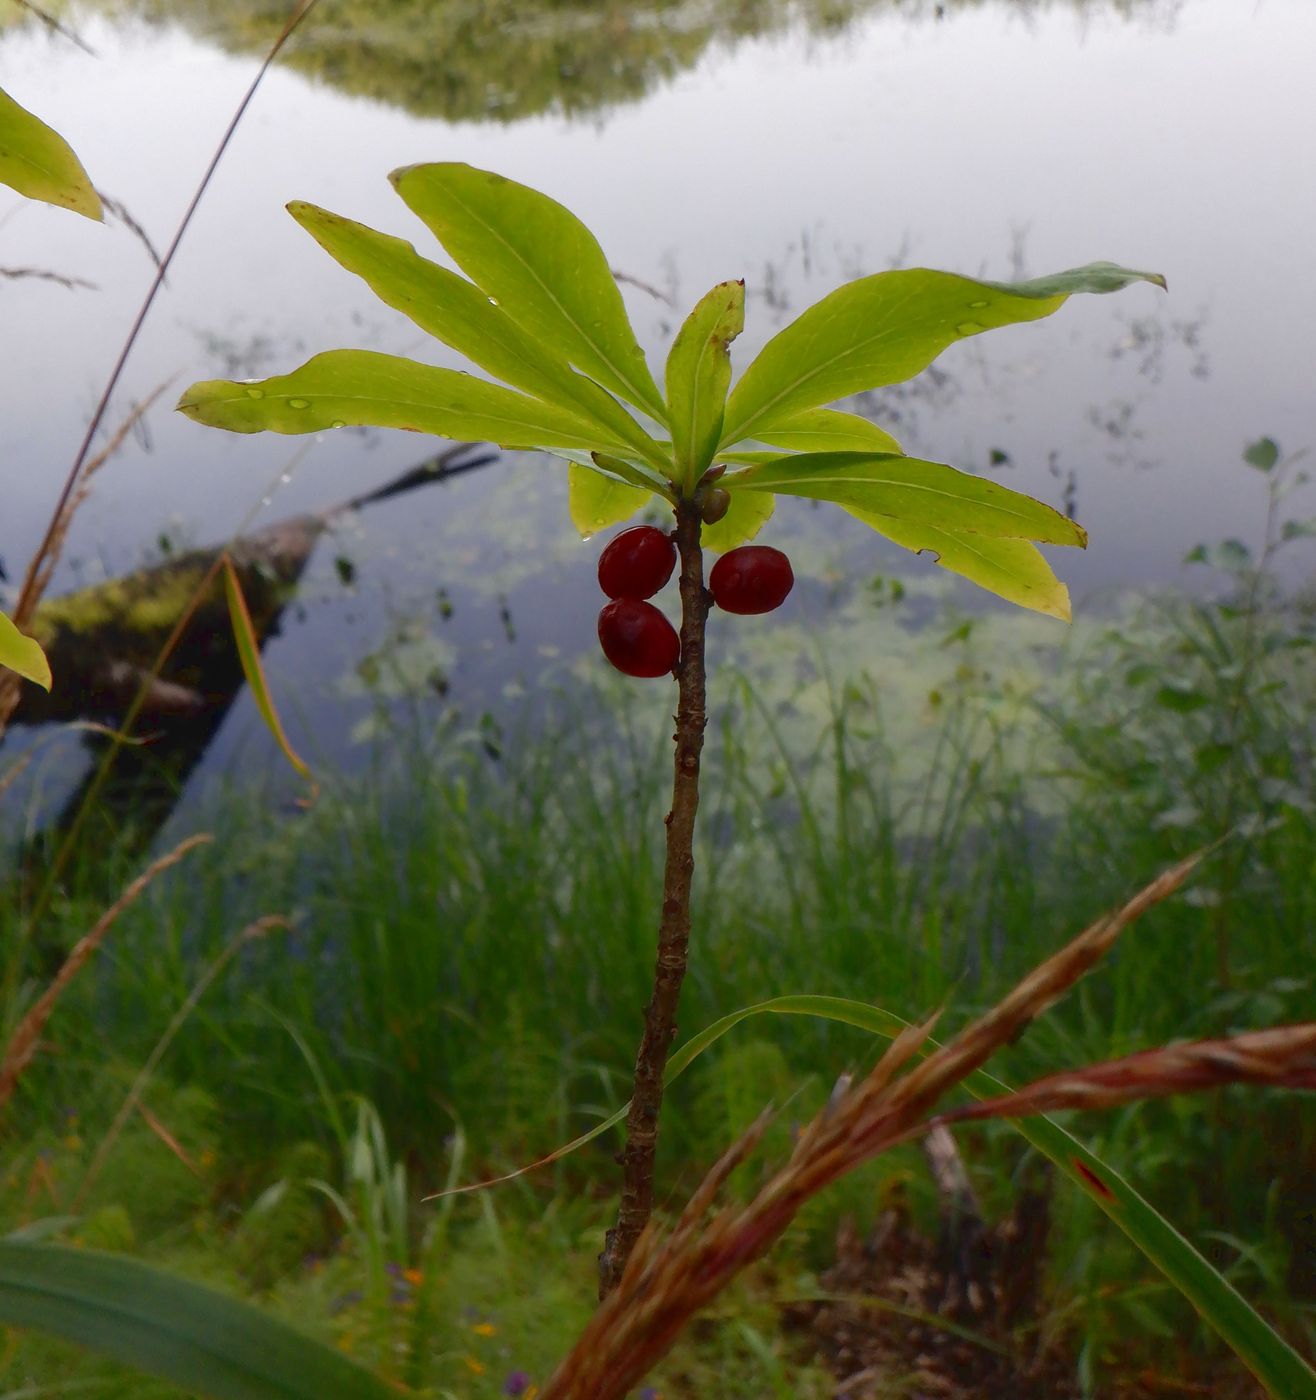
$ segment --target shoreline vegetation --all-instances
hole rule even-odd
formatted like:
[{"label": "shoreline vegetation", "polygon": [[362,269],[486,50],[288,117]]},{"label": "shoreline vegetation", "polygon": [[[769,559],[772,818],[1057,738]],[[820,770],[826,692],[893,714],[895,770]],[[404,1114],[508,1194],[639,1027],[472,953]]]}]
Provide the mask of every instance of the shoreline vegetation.
[{"label": "shoreline vegetation", "polygon": [[[8,1230],[53,1217],[54,1236],[132,1252],[268,1301],[390,1375],[426,1316],[425,1374],[440,1393],[479,1397],[548,1373],[588,1306],[592,1239],[611,1205],[597,1189],[615,1134],[503,1187],[422,1207],[421,1195],[517,1169],[586,1130],[623,1102],[636,1009],[644,1001],[667,755],[658,718],[602,688],[543,711],[537,733],[382,732],[369,772],[326,782],[318,803],[294,816],[240,784],[211,795],[185,822],[217,837],[129,909],[48,1027],[48,1049],[20,1083],[0,1160],[0,1216]],[[1161,600],[1099,631],[1053,682],[1008,705],[968,631],[958,685],[926,708],[932,764],[883,731],[877,682],[861,673],[827,683],[823,717],[743,678],[709,723],[709,817],[698,840],[695,896],[703,954],[682,1008],[680,1041],[729,1012],[789,990],[854,997],[910,1016],[945,1007],[951,1029],[1137,881],[1242,823],[1244,836],[1213,858],[1188,895],[1150,913],[1124,949],[993,1068],[1015,1083],[1072,1063],[1303,1018],[1309,1004],[1315,836],[1308,806],[1316,744],[1302,718],[1312,670],[1313,612],[1260,586],[1223,601]],[[1065,1120],[1165,1213],[1303,1351],[1313,1343],[1316,1283],[1304,1234],[1316,1133],[1312,1096],[1237,1090]],[[941,1229],[939,1194],[916,1148],[900,1148],[811,1205],[777,1253],[666,1364],[656,1394],[697,1396],[733,1368],[718,1394],[822,1394],[831,1354],[816,1328],[782,1329],[858,1239],[898,1218],[909,1251]],[[1068,1383],[1131,1396],[1139,1373],[1227,1383],[1236,1365],[1087,1200],[1062,1187],[1050,1193],[1033,1309],[995,1341]],[[801,1017],[762,1017],[742,1025],[669,1091],[669,1139],[657,1177],[659,1207],[688,1195],[710,1150],[744,1129],[769,1098],[780,1107],[764,1156],[778,1161],[828,1092],[810,1067],[871,1063],[871,1041],[859,1031]],[[1012,1220],[1018,1181],[1043,1191],[1040,1164],[1001,1126],[960,1130],[960,1153],[986,1222]],[[251,919],[286,912],[292,926],[245,943],[195,1003],[94,1182],[85,1175],[133,1078],[208,968]],[[69,942],[91,922],[106,885],[124,881],[132,858],[103,843],[74,861],[48,922]],[[24,1334],[5,1377],[88,1382],[104,1396],[144,1392],[99,1361]],[[1161,1353],[1168,1334],[1192,1339],[1171,1363]],[[586,702],[599,724],[570,722]]]}]

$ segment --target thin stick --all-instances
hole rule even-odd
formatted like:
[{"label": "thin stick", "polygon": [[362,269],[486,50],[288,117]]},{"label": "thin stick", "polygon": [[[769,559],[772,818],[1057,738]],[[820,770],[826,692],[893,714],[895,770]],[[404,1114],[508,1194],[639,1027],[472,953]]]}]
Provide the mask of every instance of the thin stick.
[{"label": "thin stick", "polygon": [[290,921],[282,916],[264,916],[249,924],[230,940],[201,976],[177,1011],[135,1078],[114,1119],[97,1149],[70,1207],[71,1213],[77,1214],[131,1114],[141,1107],[141,1099],[156,1069],[178,1033],[206,992],[242,947],[276,928],[290,928]]},{"label": "thin stick", "polygon": [[676,724],[672,807],[666,819],[666,861],[654,985],[636,1061],[630,1111],[626,1123],[626,1144],[619,1158],[624,1172],[617,1224],[608,1231],[599,1261],[599,1297],[604,1298],[617,1286],[630,1254],[652,1213],[654,1161],[666,1063],[676,1031],[680,992],[686,969],[690,922],[690,893],[694,866],[693,834],[698,803],[698,783],[706,717],[704,644],[709,602],[703,579],[699,507],[691,500],[681,500],[676,507],[676,539],[681,561],[680,590],[682,603],[681,650],[676,672],[679,690]]},{"label": "thin stick", "polygon": [[62,994],[101,943],[120,914],[133,904],[154,879],[198,846],[213,840],[209,834],[199,834],[186,839],[154,862],[126,888],[71,951],[46,990],[24,1017],[11,1036],[0,1065],[0,1110],[7,1103],[21,1075],[34,1056],[40,1036]]},{"label": "thin stick", "polygon": [[214,153],[159,265],[106,384],[66,478],[45,535],[28,568],[12,617],[16,626],[23,627],[34,612],[40,596],[36,581],[57,541],[57,533],[96,435],[108,410],[110,401],[168,270],[221,160],[267,72],[290,36],[315,6],[319,0],[298,0],[239,104]]}]

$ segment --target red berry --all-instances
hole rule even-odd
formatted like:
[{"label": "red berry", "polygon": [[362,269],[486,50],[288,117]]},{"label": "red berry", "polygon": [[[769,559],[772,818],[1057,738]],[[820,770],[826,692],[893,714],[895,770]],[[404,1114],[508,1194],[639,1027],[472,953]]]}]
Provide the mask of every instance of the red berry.
[{"label": "red berry", "polygon": [[623,673],[637,677],[657,677],[670,673],[677,664],[681,647],[678,635],[666,617],[653,604],[633,598],[619,598],[604,606],[598,618],[598,635],[603,652],[611,664]]},{"label": "red berry", "polygon": [[652,596],[668,582],[675,566],[676,550],[672,540],[664,532],[653,526],[640,526],[625,530],[608,544],[599,557],[598,576],[601,589],[611,598],[645,599]]},{"label": "red berry", "polygon": [[757,614],[769,612],[780,606],[792,589],[794,578],[789,560],[783,552],[768,546],[749,545],[733,549],[719,558],[710,572],[709,586],[718,607],[733,614]]}]

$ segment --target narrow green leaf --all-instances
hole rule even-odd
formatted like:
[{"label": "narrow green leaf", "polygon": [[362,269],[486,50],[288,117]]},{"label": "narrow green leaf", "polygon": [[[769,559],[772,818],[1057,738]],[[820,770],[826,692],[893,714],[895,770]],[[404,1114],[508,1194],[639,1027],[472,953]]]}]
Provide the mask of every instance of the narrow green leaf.
[{"label": "narrow green leaf", "polygon": [[775,508],[775,498],[771,493],[745,491],[730,493],[730,504],[725,516],[714,524],[703,526],[701,533],[701,542],[704,548],[720,554],[752,540],[771,517]]},{"label": "narrow green leaf", "polygon": [[36,640],[23,634],[6,615],[0,612],[0,665],[10,669],[48,691],[52,688],[52,676],[48,661],[42,648]]},{"label": "narrow green leaf", "polygon": [[677,479],[691,487],[709,464],[719,441],[731,371],[729,345],[744,329],[744,281],[719,283],[699,301],[681,328],[670,350],[666,368],[667,401]]},{"label": "narrow green leaf", "polygon": [[101,201],[80,162],[64,138],[0,89],[0,181],[25,196],[68,209],[97,221],[104,219]]},{"label": "narrow green leaf", "polygon": [[1032,539],[1048,543],[1085,546],[1087,536],[1080,526],[1046,504],[993,482],[944,465],[901,455],[838,452],[793,454],[727,477],[722,484],[729,490],[770,491],[825,500],[874,514],[960,533],[977,533],[999,538]]},{"label": "narrow green leaf", "polygon": [[566,360],[522,330],[485,292],[463,277],[419,255],[411,244],[308,203],[293,201],[287,210],[342,267],[362,278],[382,301],[409,317],[420,328],[498,378],[543,400],[568,405],[595,426],[600,447],[610,443],[627,444],[660,469],[670,469],[670,461],[628,411],[599,385],[572,370]]},{"label": "narrow green leaf", "polygon": [[238,432],[310,433],[352,424],[418,431],[458,440],[488,440],[507,447],[566,446],[588,451],[598,445],[594,427],[571,411],[460,372],[369,351],[339,350],[319,354],[289,374],[249,383],[215,380],[193,384],[183,393],[177,408],[197,422]]},{"label": "narrow green leaf", "polygon": [[573,524],[583,539],[631,517],[652,498],[652,493],[617,480],[595,467],[573,463],[568,466],[568,505]]},{"label": "narrow green leaf", "polygon": [[893,542],[916,553],[930,552],[943,568],[1012,603],[1068,622],[1072,618],[1069,592],[1034,545],[1025,540],[994,538],[984,535],[960,534],[848,507],[847,511]]},{"label": "narrow green leaf", "polygon": [[412,166],[392,172],[390,179],[405,202],[431,229],[459,267],[535,339],[555,347],[580,370],[662,422],[666,411],[626,313],[624,303],[604,254],[595,237],[575,215],[546,195],[498,175],[455,162]]},{"label": "narrow green leaf", "polygon": [[860,451],[872,453],[901,454],[900,445],[894,438],[869,420],[854,414],[828,409],[807,409],[769,425],[759,425],[755,430],[755,439],[773,446],[799,452],[829,452]]},{"label": "narrow green leaf", "polygon": [[329,1346],[299,1332],[248,1304],[130,1259],[84,1249],[0,1241],[0,1324],[38,1330],[82,1345],[213,1400],[397,1400],[397,1391]]},{"label": "narrow green leaf", "polygon": [[[643,465],[617,456],[596,451],[589,454],[589,459],[577,461],[579,465],[590,466],[611,474],[632,485],[675,503],[676,498],[668,479],[655,480],[651,474]],[[567,452],[561,454],[570,457]]]},{"label": "narrow green leaf", "polygon": [[1159,274],[1138,272],[1098,262],[1050,277],[1014,285],[979,281],[929,269],[907,269],[878,273],[846,284],[818,302],[770,340],[733,389],[726,410],[722,442],[727,445],[758,434],[758,426],[774,424],[795,411],[830,403],[855,393],[908,379],[926,367],[951,343],[992,328],[1046,317],[1075,292],[1112,292],[1138,280],[1165,286]]},{"label": "narrow green leaf", "polygon": [[293,749],[286,735],[268,687],[260,658],[260,648],[235,568],[226,552],[222,560],[225,589],[231,624],[243,672],[264,722],[292,767],[317,790],[317,786],[306,764]]}]

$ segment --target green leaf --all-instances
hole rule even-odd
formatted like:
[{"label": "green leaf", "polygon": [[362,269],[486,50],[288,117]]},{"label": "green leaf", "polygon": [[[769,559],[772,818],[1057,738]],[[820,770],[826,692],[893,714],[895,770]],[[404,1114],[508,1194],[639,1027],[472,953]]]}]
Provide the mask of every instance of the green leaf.
[{"label": "green leaf", "polygon": [[903,381],[920,372],[953,342],[992,328],[1046,317],[1075,292],[1111,292],[1139,280],[1165,285],[1159,274],[1132,271],[1107,263],[1097,263],[1045,278],[1015,285],[979,281],[930,269],[907,269],[878,273],[846,284],[818,302],[771,339],[738,382],[727,405],[722,442],[728,444],[758,435],[758,426],[774,424],[795,411],[826,404],[861,391]]},{"label": "green leaf", "polygon": [[746,491],[730,493],[730,504],[726,515],[714,524],[702,526],[701,543],[705,549],[722,553],[752,540],[771,517],[775,508],[775,498],[771,493]]},{"label": "green leaf", "polygon": [[526,333],[475,284],[419,255],[411,244],[305,202],[295,201],[286,206],[292,215],[340,265],[363,279],[380,300],[409,317],[419,327],[499,379],[546,401],[567,404],[596,427],[599,445],[627,444],[660,469],[671,469],[666,455],[617,400],[591,380],[573,371],[564,359]]},{"label": "green leaf", "polygon": [[573,463],[568,466],[568,500],[571,519],[580,535],[585,538],[631,517],[652,498],[652,493],[622,482],[592,466]]},{"label": "green leaf", "polygon": [[36,640],[23,634],[7,616],[0,612],[0,665],[10,669],[48,691],[52,688],[52,677],[48,661],[42,648]]},{"label": "green leaf", "polygon": [[1068,622],[1072,619],[1068,589],[1059,581],[1038,549],[1026,540],[992,538],[984,535],[959,534],[847,507],[848,512],[893,542],[916,553],[931,552],[943,568],[1012,603]]},{"label": "green leaf", "polygon": [[1247,446],[1243,454],[1243,461],[1248,464],[1264,472],[1271,471],[1279,459],[1279,448],[1276,442],[1267,436]]},{"label": "green leaf", "polygon": [[1086,546],[1086,533],[1074,522],[1044,503],[993,482],[945,465],[899,455],[839,452],[795,454],[726,477],[721,484],[730,491],[769,491],[826,500],[866,512],[959,533],[974,533],[1000,538],[1031,539],[1054,544]]},{"label": "green leaf", "polygon": [[586,374],[663,423],[667,412],[626,314],[624,303],[605,256],[593,234],[569,210],[543,194],[496,174],[457,163],[415,165],[392,172],[390,179],[407,205],[429,226],[456,263],[532,337],[556,348]]},{"label": "green leaf", "polygon": [[295,751],[288,740],[267,684],[260,657],[260,648],[235,567],[226,551],[222,559],[225,590],[232,628],[242,669],[264,722],[291,766],[318,792],[318,787],[306,764]]},{"label": "green leaf", "polygon": [[246,383],[219,380],[196,383],[184,391],[177,408],[197,422],[238,432],[309,433],[351,425],[397,428],[462,440],[487,440],[509,447],[572,447],[588,451],[598,444],[594,427],[571,411],[460,372],[369,351],[339,350],[319,354],[289,374]]},{"label": "green leaf", "polygon": [[60,135],[0,89],[0,182],[10,186],[25,196],[68,209],[97,221],[104,219],[101,201],[76,155]]},{"label": "green leaf", "polygon": [[854,414],[828,409],[809,409],[791,415],[769,426],[760,424],[755,431],[755,439],[773,446],[799,452],[829,452],[856,451],[896,454],[902,452],[899,443],[890,435],[869,420]]},{"label": "green leaf", "polygon": [[729,345],[744,329],[744,281],[719,283],[699,301],[681,328],[673,344],[666,364],[666,385],[676,479],[691,487],[711,461],[719,441],[731,371]]},{"label": "green leaf", "polygon": [[130,1259],[83,1249],[0,1241],[0,1324],[29,1328],[81,1344],[181,1387],[188,1393],[226,1400],[397,1400],[397,1391],[332,1348],[299,1332],[246,1303]]}]

